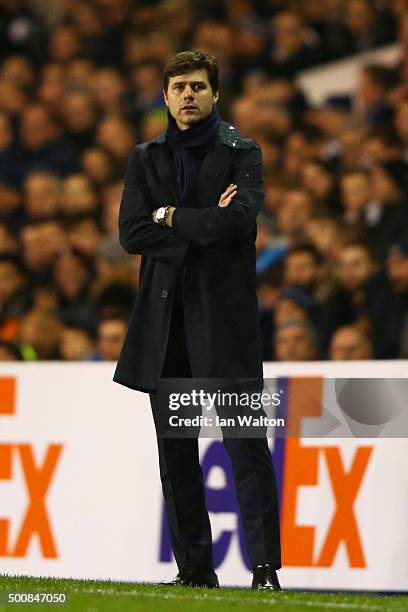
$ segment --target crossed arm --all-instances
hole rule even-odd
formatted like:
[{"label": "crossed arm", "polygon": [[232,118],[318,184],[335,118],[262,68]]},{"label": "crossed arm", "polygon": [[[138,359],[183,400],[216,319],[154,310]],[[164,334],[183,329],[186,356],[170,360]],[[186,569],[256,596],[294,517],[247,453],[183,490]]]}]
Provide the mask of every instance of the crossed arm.
[{"label": "crossed arm", "polygon": [[183,258],[189,242],[193,241],[205,246],[216,241],[224,241],[243,238],[252,232],[263,197],[263,170],[262,157],[259,146],[255,142],[252,146],[238,151],[231,170],[233,182],[221,196],[218,205],[205,208],[178,208],[172,207],[166,225],[159,225],[153,221],[155,212],[153,208],[139,151],[137,146],[129,160],[121,204],[119,219],[120,241],[125,250],[131,253],[140,253],[163,261],[178,261]]},{"label": "crossed arm", "polygon": [[[231,203],[237,192],[237,185],[232,183],[231,183],[221,196],[219,201],[218,206],[223,207],[227,207]],[[170,206],[167,213],[165,223],[168,227],[172,227],[173,214],[176,208],[172,206]],[[157,223],[156,214],[158,209],[155,209],[152,214],[153,221]]]},{"label": "crossed arm", "polygon": [[174,233],[169,227],[162,227],[152,221],[151,214],[153,204],[146,180],[145,171],[140,157],[141,153],[140,147],[135,147],[129,159],[126,173],[119,214],[119,240],[122,246],[130,254],[141,254],[165,262],[177,262],[182,260],[189,243],[188,239]]}]

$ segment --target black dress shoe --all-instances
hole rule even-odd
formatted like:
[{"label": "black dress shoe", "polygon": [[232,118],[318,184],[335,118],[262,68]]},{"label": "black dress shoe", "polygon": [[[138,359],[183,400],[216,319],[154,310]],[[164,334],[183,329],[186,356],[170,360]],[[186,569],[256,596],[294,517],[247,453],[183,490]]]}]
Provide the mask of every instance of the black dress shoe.
[{"label": "black dress shoe", "polygon": [[276,570],[272,568],[269,564],[263,564],[255,567],[253,571],[252,589],[261,590],[281,591],[282,590],[280,586]]},{"label": "black dress shoe", "polygon": [[168,582],[158,583],[162,586],[187,586],[194,587],[215,588],[219,588],[219,584],[217,574],[213,571],[190,567],[180,571],[174,579]]}]

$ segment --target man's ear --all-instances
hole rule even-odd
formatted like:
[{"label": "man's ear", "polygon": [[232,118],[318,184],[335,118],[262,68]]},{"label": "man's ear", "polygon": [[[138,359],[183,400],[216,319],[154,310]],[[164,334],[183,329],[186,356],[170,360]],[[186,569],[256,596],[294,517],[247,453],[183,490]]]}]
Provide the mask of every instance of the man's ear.
[{"label": "man's ear", "polygon": [[163,95],[166,106],[168,106],[168,100],[167,95],[165,90],[163,90]]},{"label": "man's ear", "polygon": [[213,100],[215,104],[218,100],[219,96],[219,92],[218,91],[213,94]]}]

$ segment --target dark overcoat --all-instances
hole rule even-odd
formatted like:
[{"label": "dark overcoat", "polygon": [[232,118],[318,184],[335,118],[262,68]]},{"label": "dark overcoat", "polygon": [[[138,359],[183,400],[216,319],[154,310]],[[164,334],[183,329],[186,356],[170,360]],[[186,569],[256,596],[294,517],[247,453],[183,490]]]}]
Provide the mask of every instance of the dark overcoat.
[{"label": "dark overcoat", "polygon": [[[251,139],[244,139],[234,126],[221,122],[216,140],[203,160],[198,179],[198,196],[195,208],[180,207],[174,159],[162,133],[153,141],[137,145],[129,158],[119,214],[120,242],[127,252],[142,255],[139,289],[131,315],[127,332],[113,380],[130,388],[149,392],[156,389],[165,358],[176,278],[181,269],[183,280],[183,298],[186,338],[193,378],[262,378],[262,359],[256,287],[255,250],[256,218],[263,199],[263,163],[259,145]],[[153,210],[165,204],[176,205],[172,228],[154,223],[151,216]],[[236,183],[239,191],[228,208],[217,207],[220,196],[230,183]]]}]

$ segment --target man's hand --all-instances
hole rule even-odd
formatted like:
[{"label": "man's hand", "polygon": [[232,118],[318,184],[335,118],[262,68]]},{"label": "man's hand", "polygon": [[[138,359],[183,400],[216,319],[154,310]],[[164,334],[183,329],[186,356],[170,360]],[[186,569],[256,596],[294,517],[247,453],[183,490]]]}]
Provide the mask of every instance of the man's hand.
[{"label": "man's hand", "polygon": [[172,227],[172,220],[173,214],[175,210],[175,207],[170,207],[167,214],[166,218],[166,222],[165,222],[167,226]]},{"label": "man's hand", "polygon": [[229,186],[221,196],[218,205],[220,207],[228,207],[237,193],[237,185],[235,184],[230,184]]}]

